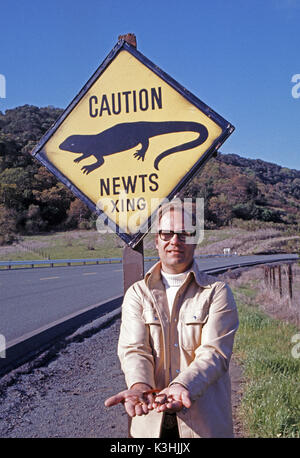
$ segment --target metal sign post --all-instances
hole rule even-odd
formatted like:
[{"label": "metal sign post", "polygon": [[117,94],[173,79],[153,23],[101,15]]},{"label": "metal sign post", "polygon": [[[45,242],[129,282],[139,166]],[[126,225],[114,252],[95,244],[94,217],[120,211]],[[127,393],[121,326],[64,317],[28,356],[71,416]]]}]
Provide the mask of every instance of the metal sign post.
[{"label": "metal sign post", "polygon": [[141,241],[134,249],[128,246],[125,246],[123,252],[123,272],[124,290],[124,294],[130,286],[137,281],[142,280],[144,276],[144,262],[143,241]]}]

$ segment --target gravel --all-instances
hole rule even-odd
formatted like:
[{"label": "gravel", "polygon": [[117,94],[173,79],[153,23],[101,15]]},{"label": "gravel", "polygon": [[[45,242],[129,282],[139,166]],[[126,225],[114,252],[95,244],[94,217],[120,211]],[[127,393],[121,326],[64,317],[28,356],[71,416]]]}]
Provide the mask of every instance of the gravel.
[{"label": "gravel", "polygon": [[97,323],[91,328],[86,326],[68,338],[59,342],[52,348],[31,362],[13,371],[0,379],[0,438],[7,438],[116,438],[127,437],[128,425],[127,416],[122,405],[116,406],[109,409],[104,406],[104,400],[108,397],[125,388],[125,383],[117,355],[117,343],[119,332],[120,318],[118,317],[103,328],[101,322],[97,330]]}]

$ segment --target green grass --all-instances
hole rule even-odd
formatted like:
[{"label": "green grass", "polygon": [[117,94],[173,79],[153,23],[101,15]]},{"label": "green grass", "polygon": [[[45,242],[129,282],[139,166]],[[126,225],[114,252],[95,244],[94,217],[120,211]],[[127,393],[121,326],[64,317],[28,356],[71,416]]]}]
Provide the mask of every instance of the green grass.
[{"label": "green grass", "polygon": [[[293,357],[291,351],[294,344],[291,341],[292,336],[300,332],[296,327],[278,320],[268,317],[254,306],[244,305],[242,298],[243,290],[239,288],[234,291],[237,299],[240,321],[240,326],[236,336],[235,345],[235,354],[242,366],[246,381],[241,404],[241,412],[244,424],[248,437],[262,437],[266,438],[279,437],[300,438],[300,360]],[[256,295],[252,292],[252,299]]]},{"label": "green grass", "polygon": [[[0,252],[0,260],[5,261],[37,260],[50,259],[74,259],[97,258],[122,258],[125,244],[116,234],[99,234],[95,231],[69,231],[67,232],[59,232],[45,235],[27,236],[22,237],[19,245],[16,245],[13,251],[5,251],[5,246]],[[144,252],[144,256],[150,256],[157,255],[154,245],[154,239],[153,234],[149,234],[145,237]]]},{"label": "green grass", "polygon": [[[99,234],[95,231],[81,230],[83,231],[74,231],[58,232],[49,234],[30,236],[23,236],[20,243],[23,247],[17,245],[13,252],[6,252],[0,248],[0,260],[5,261],[35,260],[52,259],[71,259],[94,258],[105,258],[122,257],[125,244],[116,234]],[[155,246],[154,234],[150,232],[144,237],[144,256],[157,256],[157,252]],[[222,233],[215,231],[206,231],[207,243],[210,236],[214,236],[214,241],[228,238],[230,235],[230,231]],[[32,248],[30,251],[23,248],[27,246]],[[202,246],[204,242],[199,245]]]}]

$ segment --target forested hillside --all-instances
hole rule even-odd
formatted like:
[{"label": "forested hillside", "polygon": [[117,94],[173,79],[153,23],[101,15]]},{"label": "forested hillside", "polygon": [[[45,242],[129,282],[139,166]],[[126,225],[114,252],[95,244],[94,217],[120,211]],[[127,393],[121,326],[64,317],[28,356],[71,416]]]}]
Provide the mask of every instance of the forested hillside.
[{"label": "forested hillside", "polygon": [[[0,244],[8,243],[14,240],[17,234],[30,234],[52,230],[93,227],[93,216],[89,209],[80,201],[62,184],[28,153],[63,111],[53,107],[38,108],[34,106],[26,105],[0,113]],[[220,154],[209,161],[198,176],[189,184],[182,195],[205,197],[205,218],[207,227],[217,228],[226,225],[236,225],[245,221],[270,222],[290,227],[300,223],[300,171],[292,170],[259,160],[245,159],[234,154]]]},{"label": "forested hillside", "polygon": [[8,110],[4,114],[0,113],[0,243],[7,243],[15,239],[15,234],[29,234],[47,231],[51,229],[74,228],[81,224],[83,227],[88,226],[91,213],[87,207],[72,194],[66,186],[62,184],[37,161],[29,153],[42,136],[56,120],[63,110],[52,107],[39,108],[34,106],[25,105],[14,109]]},{"label": "forested hillside", "polygon": [[218,154],[216,158],[209,161],[183,192],[182,195],[201,196],[205,198],[205,220],[214,227],[218,227],[238,222],[238,220],[269,222],[287,225],[296,225],[300,223],[300,171],[293,170],[260,160],[245,159],[235,154]]}]

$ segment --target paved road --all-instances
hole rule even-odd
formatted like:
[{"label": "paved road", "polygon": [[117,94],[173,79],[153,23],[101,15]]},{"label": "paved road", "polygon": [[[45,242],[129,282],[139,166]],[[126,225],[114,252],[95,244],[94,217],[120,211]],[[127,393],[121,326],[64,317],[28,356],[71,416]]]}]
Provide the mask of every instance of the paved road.
[{"label": "paved road", "polygon": [[[0,271],[0,311],[1,315],[0,326],[0,334],[4,335],[7,343],[39,328],[87,307],[123,294],[122,264],[103,264],[80,266],[28,269],[4,270]],[[275,256],[252,256],[199,259],[201,269],[207,270],[235,264],[242,264],[258,261],[271,261],[279,257]],[[149,269],[153,263],[145,263],[145,270]]]},{"label": "paved road", "polygon": [[1,291],[0,308],[1,318],[0,331],[6,338],[7,342],[79,310],[83,308],[103,301],[113,296],[122,295],[122,264],[104,265],[25,269],[0,272],[0,287]]}]

